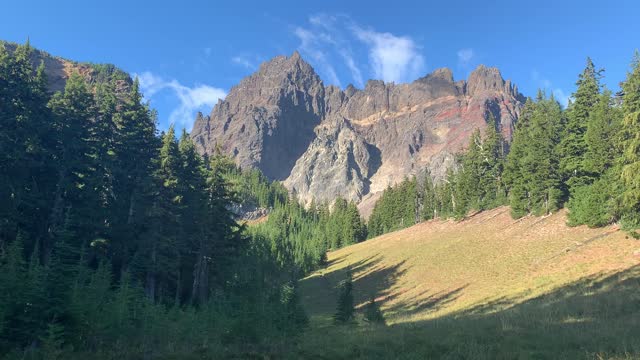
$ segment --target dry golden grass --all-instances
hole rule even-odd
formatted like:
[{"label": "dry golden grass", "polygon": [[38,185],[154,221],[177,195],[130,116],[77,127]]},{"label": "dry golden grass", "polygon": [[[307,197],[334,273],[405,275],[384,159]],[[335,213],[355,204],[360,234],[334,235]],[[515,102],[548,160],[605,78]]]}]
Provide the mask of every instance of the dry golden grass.
[{"label": "dry golden grass", "polygon": [[508,207],[503,207],[481,213],[461,222],[434,220],[332,252],[328,254],[328,267],[313,274],[300,283],[304,302],[311,316],[325,316],[333,312],[335,304],[334,286],[344,277],[345,270],[351,269],[355,284],[356,303],[362,304],[374,295],[391,323],[431,319],[495,301],[510,299],[509,303],[520,302],[564,286],[582,278],[621,271],[640,264],[640,256],[634,254],[640,247],[640,242],[629,238],[614,226],[596,229],[565,226],[566,216],[565,211],[545,217],[528,217],[518,220],[511,219]]},{"label": "dry golden grass", "polygon": [[[292,351],[285,352],[288,358],[364,359],[427,358],[464,359],[637,359],[640,355],[640,241],[632,239],[614,226],[596,229],[566,226],[566,211],[544,217],[528,217],[518,220],[511,219],[508,208],[504,207],[477,214],[462,222],[434,220],[329,253],[328,265],[300,282],[302,300],[311,318],[311,327]],[[379,302],[388,326],[371,326],[360,321],[350,326],[336,326],[330,321],[336,305],[336,284],[346,277],[347,270],[353,274],[355,303],[361,306],[373,296]]]}]

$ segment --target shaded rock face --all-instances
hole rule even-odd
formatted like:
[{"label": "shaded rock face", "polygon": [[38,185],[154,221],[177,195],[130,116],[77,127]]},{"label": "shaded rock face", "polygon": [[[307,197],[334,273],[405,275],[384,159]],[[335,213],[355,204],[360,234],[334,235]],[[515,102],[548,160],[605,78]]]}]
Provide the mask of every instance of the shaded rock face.
[{"label": "shaded rock face", "polygon": [[257,167],[269,178],[282,181],[288,177],[296,161],[305,151],[315,137],[314,130],[324,116],[324,100],[325,90],[321,80],[309,64],[303,61],[297,53],[290,57],[277,57],[265,64],[253,75],[242,80],[239,85],[232,88],[227,98],[216,105],[209,117],[199,115],[193,129],[192,134],[200,153],[212,153],[218,145],[224,152],[232,155],[242,168]]},{"label": "shaded rock face", "polygon": [[[310,66],[296,52],[290,57],[278,57],[262,65],[259,71],[244,80],[231,90],[227,99],[218,103],[209,116],[198,116],[192,134],[201,153],[210,153],[218,146],[233,157],[241,167],[258,167],[270,179],[280,180],[305,203],[313,199],[331,201],[338,196],[361,203],[366,215],[373,200],[388,186],[428,169],[436,181],[442,180],[453,163],[454,155],[465,147],[472,132],[478,127],[482,132],[488,126],[496,126],[509,141],[524,101],[514,85],[504,80],[497,69],[481,66],[471,73],[467,81],[454,81],[450,69],[440,69],[409,84],[396,84],[375,80],[369,80],[363,90],[350,86],[343,90],[333,86],[325,87]],[[497,124],[487,122],[493,115]]]}]

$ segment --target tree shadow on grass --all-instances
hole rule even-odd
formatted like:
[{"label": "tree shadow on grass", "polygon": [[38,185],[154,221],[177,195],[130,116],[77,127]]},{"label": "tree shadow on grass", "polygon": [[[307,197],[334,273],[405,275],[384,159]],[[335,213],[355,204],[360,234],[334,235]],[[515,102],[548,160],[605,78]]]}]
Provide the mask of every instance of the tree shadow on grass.
[{"label": "tree shadow on grass", "polygon": [[427,314],[435,312],[443,308],[447,305],[453,302],[460,297],[464,290],[469,284],[450,290],[445,290],[433,293],[432,294],[428,288],[410,297],[406,297],[401,301],[396,302],[385,308],[385,312],[391,314],[399,314],[404,317],[410,317],[419,314]]},{"label": "tree shadow on grass", "polygon": [[[502,297],[436,318],[395,324],[385,327],[359,327],[346,329],[326,329],[321,339],[313,338],[313,328],[298,347],[296,355],[313,358],[386,359],[390,358],[501,359],[640,359],[640,264],[626,270],[589,276],[530,299],[530,289],[518,296]],[[397,312],[409,315],[434,311],[447,305],[464,293],[465,286],[445,292],[429,294],[427,289],[399,303],[392,293],[380,303],[390,302],[383,309],[385,313]],[[388,288],[374,286],[375,282],[394,284],[402,270],[398,266],[370,270],[354,282],[354,291],[359,286],[366,291],[380,289],[383,295]],[[360,265],[376,264],[375,258]]]},{"label": "tree shadow on grass", "polygon": [[353,283],[354,303],[358,309],[373,297],[386,301],[393,300],[392,290],[397,281],[406,271],[401,269],[405,261],[391,266],[381,265],[382,256],[378,255],[360,260],[342,268],[328,272],[320,271],[304,279],[300,283],[303,303],[307,309],[312,309],[311,316],[321,316],[328,317],[335,309],[338,294],[337,289],[339,283],[351,275]]}]

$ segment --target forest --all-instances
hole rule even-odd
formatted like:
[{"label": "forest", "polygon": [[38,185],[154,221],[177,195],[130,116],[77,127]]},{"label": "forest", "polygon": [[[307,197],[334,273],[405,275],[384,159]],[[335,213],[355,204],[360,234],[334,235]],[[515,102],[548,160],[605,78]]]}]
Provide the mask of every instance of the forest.
[{"label": "forest", "polygon": [[[176,134],[172,126],[166,133],[157,133],[155,112],[144,102],[138,82],[110,66],[93,66],[98,75],[91,84],[77,72],[70,77],[63,92],[49,94],[43,63],[35,68],[31,61],[32,47],[27,43],[11,53],[0,45],[0,290],[0,351],[9,359],[39,358],[57,359],[83,353],[104,354],[108,358],[156,357],[201,349],[219,354],[238,346],[282,339],[304,326],[307,318],[297,299],[296,279],[320,265],[326,250],[363,240],[365,228],[354,204],[339,200],[331,212],[326,203],[313,210],[305,209],[279,184],[268,182],[259,172],[239,170],[230,159],[218,153],[203,160],[187,133]],[[267,223],[250,229],[237,222],[231,209],[235,203],[272,209]]]}]

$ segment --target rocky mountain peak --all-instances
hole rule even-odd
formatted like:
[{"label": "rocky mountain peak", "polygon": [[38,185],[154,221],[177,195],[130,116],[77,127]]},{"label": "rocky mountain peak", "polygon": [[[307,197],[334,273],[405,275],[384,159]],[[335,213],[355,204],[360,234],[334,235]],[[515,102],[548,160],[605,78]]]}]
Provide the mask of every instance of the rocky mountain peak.
[{"label": "rocky mountain peak", "polygon": [[506,91],[505,82],[498,68],[492,67],[487,67],[483,65],[479,65],[469,76],[466,87],[467,93],[471,96],[486,91],[493,92]]},{"label": "rocky mountain peak", "polygon": [[279,56],[262,64],[257,72],[245,78],[236,86],[231,89],[226,99],[216,104],[210,116],[196,119],[192,133],[200,153],[211,153],[217,144],[225,151],[233,156],[241,167],[259,167],[265,175],[273,179],[283,180],[288,176],[297,158],[304,152],[315,135],[313,129],[320,121],[324,114],[325,89],[321,80],[310,65],[302,59],[299,53],[295,52],[290,56]]},{"label": "rocky mountain peak", "polygon": [[[218,143],[242,167],[257,167],[269,178],[281,181],[303,201],[309,202],[313,198],[322,201],[331,201],[338,196],[359,202],[366,215],[367,208],[388,185],[401,181],[405,177],[428,169],[436,181],[444,177],[456,153],[467,145],[469,136],[477,128],[482,130],[489,126],[495,126],[509,139],[522,105],[522,99],[514,85],[503,79],[498,69],[480,66],[471,73],[467,81],[455,81],[451,69],[441,68],[411,83],[405,84],[386,83],[380,80],[368,80],[362,90],[350,85],[343,90],[335,86],[325,87],[313,68],[295,51],[290,57],[278,56],[260,66],[259,70],[232,88],[227,98],[216,105],[210,116],[198,116],[192,134],[200,153],[210,153]],[[487,124],[488,112],[497,120],[497,124]]]},{"label": "rocky mountain peak", "polygon": [[439,68],[435,70],[430,74],[425,77],[433,79],[438,79],[453,83],[453,75],[452,71],[448,68]]}]

